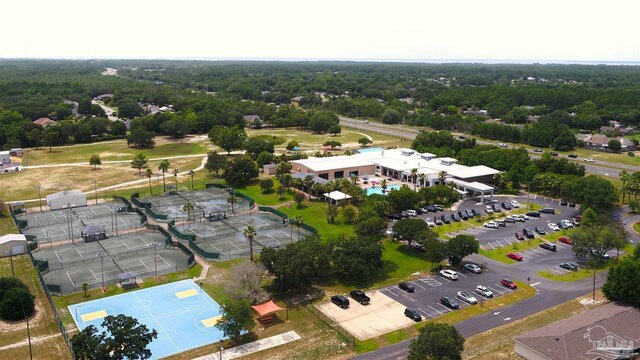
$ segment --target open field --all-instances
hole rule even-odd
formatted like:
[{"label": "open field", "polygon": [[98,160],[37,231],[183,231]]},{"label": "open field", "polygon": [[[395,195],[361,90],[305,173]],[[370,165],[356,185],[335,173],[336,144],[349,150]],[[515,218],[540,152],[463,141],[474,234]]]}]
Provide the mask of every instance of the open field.
[{"label": "open field", "polygon": [[126,140],[116,140],[83,145],[54,147],[50,153],[49,148],[43,147],[37,150],[30,150],[28,157],[28,165],[36,165],[66,163],[88,162],[92,154],[96,154],[100,155],[102,161],[108,161],[131,160],[134,155],[142,152],[149,158],[155,158],[167,156],[176,156],[183,155],[204,154],[209,151],[210,142],[206,136],[194,136],[193,135],[180,140],[172,140],[166,137],[155,137],[156,144],[153,148],[145,149],[136,148],[127,146]]},{"label": "open field", "polygon": [[[13,256],[13,264],[16,277],[23,281],[28,287],[31,293],[35,295],[36,313],[31,317],[29,322],[30,328],[30,334],[32,338],[54,335],[50,340],[34,348],[34,355],[40,359],[71,359],[59,329],[56,324],[54,317],[43,290],[38,280],[36,271],[33,267],[27,255]],[[0,332],[2,335],[0,338],[0,347],[27,340],[26,325],[25,321],[11,322],[0,321]],[[11,266],[9,258],[2,258],[0,261],[0,277],[4,277],[11,276]],[[11,350],[14,354],[28,354],[28,347],[26,343],[25,345]],[[1,352],[5,356],[5,349]],[[27,358],[26,356],[16,358]]]},{"label": "open field", "polygon": [[[91,166],[40,168],[30,169],[24,171],[2,175],[3,186],[0,190],[0,197],[6,201],[33,199],[37,199],[38,193],[34,186],[39,183],[44,187],[42,194],[43,200],[47,194],[67,189],[79,189],[83,191],[93,191],[94,187],[90,180],[94,179],[98,180],[98,188],[106,187],[124,182],[136,180],[147,180],[143,171],[141,175],[127,163],[122,164],[100,165],[96,171]],[[198,168],[203,158],[197,157],[170,159],[170,170],[176,168],[181,171]],[[172,184],[174,180],[171,172],[165,174],[167,184]],[[156,172],[159,161],[149,161],[150,168]],[[148,185],[147,181],[142,183],[136,186]],[[157,180],[154,175],[152,182],[157,184]],[[98,193],[99,197],[105,194]],[[114,191],[109,191],[110,196]],[[90,194],[88,198],[94,195]]]}]

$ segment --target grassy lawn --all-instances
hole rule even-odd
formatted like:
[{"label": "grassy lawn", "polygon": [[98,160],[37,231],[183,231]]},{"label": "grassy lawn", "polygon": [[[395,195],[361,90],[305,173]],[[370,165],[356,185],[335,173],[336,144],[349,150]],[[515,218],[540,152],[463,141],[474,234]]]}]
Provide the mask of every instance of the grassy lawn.
[{"label": "grassy lawn", "polygon": [[305,200],[299,209],[295,203],[291,207],[287,206],[280,207],[277,209],[291,217],[299,215],[303,218],[305,223],[316,228],[325,241],[329,239],[337,238],[340,236],[350,236],[354,234],[352,225],[345,222],[342,216],[341,207],[339,209],[339,214],[334,224],[328,224],[326,217],[326,210],[328,206],[326,202],[318,200]]},{"label": "grassy lawn", "polygon": [[504,296],[485,300],[482,305],[478,305],[468,306],[463,309],[449,312],[432,320],[422,322],[409,327],[386,334],[379,337],[356,343],[356,352],[363,353],[375,350],[379,348],[393,344],[414,336],[418,335],[419,329],[429,322],[453,324],[485,313],[494,311],[505,306],[518,302],[535,295],[537,291],[532,287],[528,286],[522,282],[516,281],[519,289]]},{"label": "grassy lawn", "polygon": [[599,162],[598,166],[604,165],[605,167],[608,163],[612,163],[625,165],[640,166],[640,157],[637,156],[629,157],[626,152],[620,153],[612,153],[604,152],[581,148],[578,148],[573,151],[565,152],[558,152],[565,154],[577,154],[580,161],[584,162],[584,158],[588,158],[592,157]]},{"label": "grassy lawn", "polygon": [[[50,335],[60,334],[60,336],[53,338],[49,341],[38,346],[38,358],[49,359],[55,358],[66,359],[70,359],[70,355],[65,344],[43,290],[38,280],[36,271],[33,267],[27,255],[13,256],[13,265],[16,277],[23,281],[28,287],[31,293],[35,295],[36,313],[29,321],[30,329],[30,335],[32,338]],[[3,346],[27,340],[26,328],[23,321],[21,321],[2,329],[2,336],[0,336],[0,346]],[[11,265],[11,258],[2,258],[0,261],[0,277],[8,277],[12,276]],[[28,354],[28,346],[22,346],[12,350],[12,354],[18,355],[23,354]],[[2,350],[3,358],[10,359],[5,356],[6,352]],[[28,356],[20,356],[16,358],[28,358]]]},{"label": "grassy lawn", "polygon": [[633,230],[634,230],[639,233],[640,233],[640,222],[636,223],[634,223],[633,226]]},{"label": "grassy lawn", "polygon": [[78,146],[71,146],[53,147],[51,152],[48,148],[41,148],[37,150],[30,150],[28,156],[28,165],[34,165],[67,163],[88,162],[92,154],[99,154],[102,161],[131,160],[134,155],[142,152],[149,158],[199,154],[204,154],[208,152],[209,148],[209,141],[205,139],[190,142],[190,138],[177,141],[162,137],[156,137],[156,146],[152,148],[144,149],[129,147],[127,145],[126,140],[117,140]]},{"label": "grassy lawn", "polygon": [[265,206],[272,206],[293,201],[293,197],[294,191],[289,188],[282,198],[280,196],[275,190],[279,187],[279,181],[275,177],[271,177],[274,183],[274,188],[268,192],[263,192],[259,185],[259,180],[255,180],[243,187],[236,187],[235,190],[253,198],[257,204]]},{"label": "grassy lawn", "polygon": [[[23,171],[3,175],[3,185],[0,191],[0,197],[6,201],[18,200],[37,199],[38,193],[34,186],[39,183],[44,187],[42,194],[43,198],[48,194],[68,189],[79,189],[83,191],[92,191],[94,187],[90,180],[94,179],[98,180],[98,188],[114,185],[129,181],[140,180],[148,180],[143,174],[138,175],[137,170],[131,168],[128,163],[100,165],[96,171],[89,167],[75,167],[69,168],[63,167],[30,169]],[[195,156],[194,158],[170,159],[171,169],[176,168],[181,171],[197,168],[201,162],[201,158]],[[149,161],[149,165],[155,172],[160,161]],[[106,192],[99,192],[98,197],[113,195],[113,190]],[[173,176],[168,172],[166,176],[168,185],[173,183]],[[148,183],[144,181],[135,187],[144,187]],[[152,177],[152,181],[157,180]]]},{"label": "grassy lawn", "polygon": [[602,305],[603,297],[599,290],[596,294],[596,303],[587,303],[582,300],[591,299],[590,295],[583,298],[573,299],[567,302],[557,305],[545,310],[531,315],[527,317],[470,337],[465,340],[465,348],[462,355],[463,359],[484,360],[507,359],[515,358],[513,337],[517,336],[591,309],[598,306]]},{"label": "grassy lawn", "polygon": [[18,233],[17,227],[15,225],[11,217],[9,216],[2,216],[4,217],[0,217],[0,236],[2,235],[14,233]]}]

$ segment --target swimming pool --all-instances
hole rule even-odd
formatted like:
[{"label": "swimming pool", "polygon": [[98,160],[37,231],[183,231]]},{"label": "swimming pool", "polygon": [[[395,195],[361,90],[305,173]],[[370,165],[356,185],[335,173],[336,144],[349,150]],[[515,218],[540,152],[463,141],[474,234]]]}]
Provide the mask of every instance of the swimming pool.
[{"label": "swimming pool", "polygon": [[[366,192],[367,196],[374,194],[384,194],[382,189],[380,186],[376,185],[376,187],[366,188]],[[400,189],[401,185],[388,185],[386,191],[387,189],[387,192],[391,190],[396,190]]]}]

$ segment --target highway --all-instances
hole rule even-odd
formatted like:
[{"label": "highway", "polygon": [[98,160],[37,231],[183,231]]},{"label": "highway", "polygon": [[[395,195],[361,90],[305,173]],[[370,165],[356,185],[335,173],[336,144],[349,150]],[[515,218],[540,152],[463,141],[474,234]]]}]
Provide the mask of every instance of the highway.
[{"label": "highway", "polygon": [[[394,136],[410,140],[413,140],[421,131],[401,125],[391,125],[374,122],[365,123],[365,120],[361,120],[339,116],[341,126],[353,128],[363,131],[367,131],[387,135]],[[623,169],[631,173],[640,171],[640,166],[635,166],[613,163],[609,163],[596,160],[593,162],[585,162],[584,159],[573,159],[564,154],[559,154],[557,157],[566,158],[571,161],[584,165],[587,172],[595,174],[613,177],[617,178]],[[486,144],[497,145],[499,141],[476,140],[478,144]],[[540,154],[533,151],[533,149],[529,149],[530,156],[533,158],[539,158]]]}]

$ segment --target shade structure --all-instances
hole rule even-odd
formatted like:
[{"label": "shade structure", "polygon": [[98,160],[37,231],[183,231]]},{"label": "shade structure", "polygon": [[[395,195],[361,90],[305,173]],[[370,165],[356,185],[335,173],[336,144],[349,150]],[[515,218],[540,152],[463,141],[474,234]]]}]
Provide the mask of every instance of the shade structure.
[{"label": "shade structure", "polygon": [[260,305],[256,305],[251,307],[261,316],[259,317],[264,317],[272,314],[278,311],[283,309],[273,302],[273,300],[271,300],[267,302]]}]

